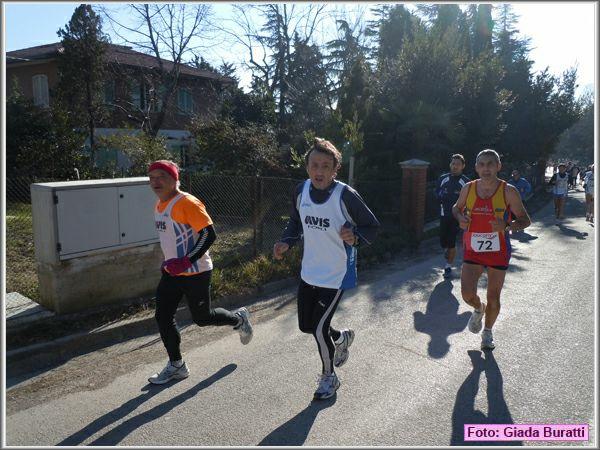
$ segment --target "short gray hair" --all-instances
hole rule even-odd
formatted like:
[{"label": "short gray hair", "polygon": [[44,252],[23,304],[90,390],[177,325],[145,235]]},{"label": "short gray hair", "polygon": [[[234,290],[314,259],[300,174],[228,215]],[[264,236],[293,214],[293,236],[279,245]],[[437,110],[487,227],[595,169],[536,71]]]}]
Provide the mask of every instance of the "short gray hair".
[{"label": "short gray hair", "polygon": [[481,156],[486,156],[488,155],[493,156],[497,163],[500,164],[500,157],[498,153],[495,150],[491,149],[485,149],[481,151],[480,151],[477,156],[476,158],[476,162],[478,162]]}]

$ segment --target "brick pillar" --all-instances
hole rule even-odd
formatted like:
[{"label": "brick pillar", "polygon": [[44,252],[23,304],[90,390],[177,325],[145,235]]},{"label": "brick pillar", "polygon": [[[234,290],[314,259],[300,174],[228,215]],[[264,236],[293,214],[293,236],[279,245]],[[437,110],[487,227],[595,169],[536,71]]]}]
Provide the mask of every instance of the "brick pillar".
[{"label": "brick pillar", "polygon": [[423,233],[424,224],[426,193],[426,174],[429,163],[425,161],[416,159],[411,159],[400,163],[402,170],[401,209],[401,215],[400,219],[402,226],[414,232],[417,239],[420,239]]}]

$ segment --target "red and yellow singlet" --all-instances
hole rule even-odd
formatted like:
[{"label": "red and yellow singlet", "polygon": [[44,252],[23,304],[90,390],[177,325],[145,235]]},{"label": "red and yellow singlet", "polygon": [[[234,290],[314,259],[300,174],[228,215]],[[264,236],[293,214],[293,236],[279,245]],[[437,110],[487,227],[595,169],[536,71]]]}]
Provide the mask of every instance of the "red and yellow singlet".
[{"label": "red and yellow singlet", "polygon": [[468,183],[468,191],[466,206],[471,218],[468,228],[463,237],[464,260],[487,266],[508,266],[511,254],[510,238],[505,231],[493,232],[491,222],[496,216],[507,222],[511,220],[511,213],[506,203],[505,194],[506,182],[501,180],[495,192],[490,198],[484,199],[477,196],[477,183],[479,179]]}]

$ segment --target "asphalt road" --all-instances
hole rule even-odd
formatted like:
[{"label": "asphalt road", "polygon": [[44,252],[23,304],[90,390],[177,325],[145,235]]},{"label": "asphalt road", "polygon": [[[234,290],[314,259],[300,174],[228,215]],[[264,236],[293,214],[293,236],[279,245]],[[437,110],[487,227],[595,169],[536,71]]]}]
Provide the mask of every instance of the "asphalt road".
[{"label": "asphalt road", "polygon": [[[255,337],[248,347],[240,344],[238,335],[229,328],[188,326],[183,333],[184,356],[191,370],[191,377],[164,387],[148,386],[147,377],[162,367],[166,361],[162,345],[155,337],[140,338],[79,357],[59,367],[13,386],[6,392],[5,445],[249,446],[265,445],[350,446],[430,446],[473,445],[463,441],[463,423],[501,423],[590,424],[590,441],[573,443],[517,441],[517,445],[595,445],[594,408],[595,237],[593,225],[584,221],[583,193],[576,193],[568,200],[566,221],[556,226],[551,205],[541,210],[525,233],[513,241],[514,252],[502,297],[502,309],[494,330],[497,347],[493,352],[479,350],[480,338],[465,329],[471,311],[460,298],[460,279],[443,280],[441,273],[443,259],[434,239],[409,260],[397,260],[359,274],[360,287],[345,294],[334,320],[334,326],[355,328],[356,336],[347,364],[338,370],[342,384],[336,396],[328,401],[311,402],[321,364],[313,338],[298,331],[293,289],[281,296],[275,303],[254,313]],[[480,282],[480,293],[485,287],[485,276]]]}]

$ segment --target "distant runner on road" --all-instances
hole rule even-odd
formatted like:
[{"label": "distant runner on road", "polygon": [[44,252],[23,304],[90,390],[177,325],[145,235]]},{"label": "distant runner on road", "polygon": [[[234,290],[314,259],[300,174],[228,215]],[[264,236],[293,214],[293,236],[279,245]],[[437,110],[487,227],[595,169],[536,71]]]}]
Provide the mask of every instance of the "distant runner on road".
[{"label": "distant runner on road", "polygon": [[444,278],[450,278],[453,264],[456,254],[456,241],[457,235],[460,229],[458,223],[452,213],[452,207],[455,203],[463,186],[471,180],[463,174],[465,163],[464,155],[458,154],[453,154],[449,166],[451,172],[443,174],[439,178],[435,193],[440,203],[440,228],[439,233],[440,245],[444,250],[444,255],[446,262],[443,274]]},{"label": "distant runner on road", "polygon": [[520,171],[516,169],[512,171],[511,177],[508,181],[508,183],[516,187],[523,201],[527,200],[532,191],[532,187],[528,180],[521,176]]},{"label": "distant runner on road", "polygon": [[586,221],[594,223],[594,164],[592,164],[589,171],[586,172],[584,178],[584,184],[586,204]]},{"label": "distant runner on road", "polygon": [[553,174],[548,184],[553,187],[552,190],[554,199],[555,215],[557,221],[564,219],[564,209],[568,192],[568,181],[567,166],[563,163],[558,164],[558,172]]},{"label": "distant runner on road", "polygon": [[[470,182],[464,186],[457,201],[452,210],[462,229],[466,230],[463,239],[464,252],[461,279],[461,289],[462,297],[474,310],[468,324],[469,331],[478,334],[482,327],[482,320],[485,315],[485,326],[482,333],[481,349],[495,349],[492,329],[500,311],[500,296],[511,255],[511,247],[508,232],[521,230],[529,226],[531,222],[517,189],[496,176],[501,168],[500,158],[497,152],[491,149],[485,149],[477,155],[475,167],[480,179]],[[488,280],[486,297],[487,303],[481,301],[477,293],[477,283],[485,268],[487,270]]]},{"label": "distant runner on road", "polygon": [[347,361],[349,354],[348,350],[354,339],[354,331],[350,329],[336,330],[330,324],[344,290],[356,287],[356,267],[357,247],[370,244],[375,238],[379,223],[357,192],[349,186],[334,179],[341,165],[341,154],[331,142],[316,137],[314,143],[305,156],[306,165],[309,178],[297,186],[293,195],[291,215],[281,240],[274,245],[273,255],[276,260],[282,259],[286,251],[301,240],[304,240],[300,285],[298,291],[298,321],[301,332],[312,334],[317,344],[322,364],[322,371],[314,398],[318,400],[332,397],[341,385],[334,368],[340,367]]},{"label": "distant runner on road", "polygon": [[199,326],[215,325],[219,326],[230,325],[239,331],[242,344],[248,344],[252,338],[253,331],[246,308],[241,308],[234,313],[222,308],[211,309],[210,284],[213,265],[208,250],[216,238],[212,220],[208,214],[204,204],[194,196],[179,190],[179,169],[173,161],[161,160],[151,164],[148,169],[151,188],[159,199],[155,208],[155,222],[165,260],[161,267],[162,275],[156,291],[156,310],[155,315],[161,338],[169,357],[166,367],[162,371],[151,376],[148,381],[154,384],[163,384],[173,379],[181,379],[189,376],[189,371],[180,351],[181,338],[175,320],[175,314],[181,299],[185,295],[193,320]]}]

